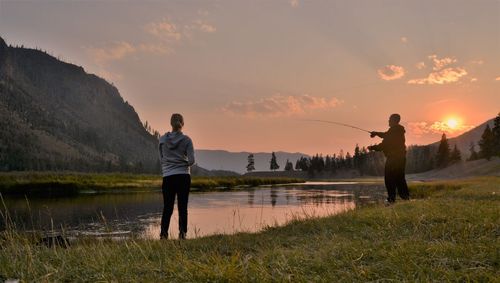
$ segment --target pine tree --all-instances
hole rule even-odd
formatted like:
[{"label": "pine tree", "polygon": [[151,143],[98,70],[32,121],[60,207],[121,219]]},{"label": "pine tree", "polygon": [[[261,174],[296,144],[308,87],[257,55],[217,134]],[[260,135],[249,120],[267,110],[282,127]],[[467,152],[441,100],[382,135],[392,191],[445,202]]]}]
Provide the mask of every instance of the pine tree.
[{"label": "pine tree", "polygon": [[291,162],[287,159],[286,164],[284,170],[287,171],[293,171],[293,163]]},{"label": "pine tree", "polygon": [[450,148],[445,134],[443,132],[442,138],[439,145],[437,154],[436,159],[436,163],[437,167],[445,167],[449,164],[450,158]]},{"label": "pine tree", "polygon": [[469,149],[470,151],[470,155],[468,159],[466,160],[471,161],[479,159],[479,157],[478,153],[475,149],[475,145],[473,141],[472,143],[471,141]]},{"label": "pine tree", "polygon": [[353,160],[353,167],[359,171],[360,171],[361,165],[361,152],[359,147],[357,143],[354,151]]},{"label": "pine tree", "polygon": [[495,155],[500,156],[500,112],[494,120],[494,125],[492,130],[494,138],[493,144],[494,142],[495,147],[494,152],[495,150]]},{"label": "pine tree", "polygon": [[275,152],[272,152],[272,156],[270,162],[270,170],[276,171],[275,170],[279,169],[280,166],[278,164],[276,158]]},{"label": "pine tree", "polygon": [[456,163],[461,161],[462,160],[461,153],[458,149],[456,145],[456,143],[452,152],[451,151],[450,162],[452,163]]},{"label": "pine tree", "polygon": [[478,144],[480,148],[479,155],[482,158],[486,158],[488,161],[493,156],[495,152],[494,150],[496,146],[494,143],[495,141],[493,133],[490,128],[488,123],[481,137],[481,139]]},{"label": "pine tree", "polygon": [[255,166],[253,165],[255,165],[254,156],[253,154],[249,154],[247,159],[248,161],[248,165],[246,166],[247,172],[251,172],[255,170]]}]

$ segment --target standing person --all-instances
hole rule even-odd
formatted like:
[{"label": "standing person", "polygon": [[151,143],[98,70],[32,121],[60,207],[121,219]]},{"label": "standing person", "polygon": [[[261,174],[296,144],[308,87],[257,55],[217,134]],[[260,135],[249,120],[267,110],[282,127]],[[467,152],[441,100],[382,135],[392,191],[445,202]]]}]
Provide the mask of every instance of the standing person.
[{"label": "standing person", "polygon": [[183,115],[175,113],[171,117],[172,132],[168,132],[159,139],[159,151],[163,178],[162,189],[164,205],[161,223],[160,239],[167,239],[171,215],[172,215],[176,196],[177,196],[177,203],[179,219],[179,239],[185,239],[187,231],[187,212],[188,200],[191,182],[190,167],[195,163],[194,154],[194,150],[192,141],[188,136],[183,134],[182,129],[184,125]]},{"label": "standing person", "polygon": [[399,114],[392,114],[389,119],[389,130],[386,132],[371,132],[369,137],[373,137],[377,136],[383,139],[382,143],[368,147],[369,150],[382,151],[387,159],[385,165],[385,184],[388,194],[387,205],[394,204],[396,197],[396,189],[401,199],[409,200],[409,193],[407,184],[405,178],[406,152],[405,139],[405,130],[403,126],[399,124],[401,118]]}]

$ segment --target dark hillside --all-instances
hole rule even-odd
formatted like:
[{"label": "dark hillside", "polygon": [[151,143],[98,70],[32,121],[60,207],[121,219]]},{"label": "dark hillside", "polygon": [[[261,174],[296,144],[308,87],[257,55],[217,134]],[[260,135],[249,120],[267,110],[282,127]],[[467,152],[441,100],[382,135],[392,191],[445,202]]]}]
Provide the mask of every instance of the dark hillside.
[{"label": "dark hillside", "polygon": [[97,76],[86,73],[82,67],[60,61],[42,51],[24,48],[8,47],[0,37],[0,171],[19,170],[52,170],[157,172],[156,138],[145,130],[134,108],[124,101],[115,87]]}]

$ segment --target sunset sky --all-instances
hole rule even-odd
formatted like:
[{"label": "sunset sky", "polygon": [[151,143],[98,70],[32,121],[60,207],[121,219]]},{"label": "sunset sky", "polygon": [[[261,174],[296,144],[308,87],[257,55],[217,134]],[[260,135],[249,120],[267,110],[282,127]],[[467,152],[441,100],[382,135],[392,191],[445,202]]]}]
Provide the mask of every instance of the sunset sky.
[{"label": "sunset sky", "polygon": [[238,151],[280,151],[331,154],[343,149],[352,153],[354,144],[367,145],[380,140],[370,139],[367,133],[337,126],[303,121],[307,119],[322,119],[352,124],[370,130],[387,130],[387,117],[394,112],[400,113],[407,132],[407,144],[425,144],[437,141],[443,131],[454,136],[495,116],[500,110],[500,0],[450,1],[332,1],[300,0],[234,1],[10,1],[0,0],[0,34],[9,44],[41,48],[65,61],[83,66],[86,71],[104,77],[118,88],[122,96],[133,105],[140,117],[162,133],[168,130],[171,112],[183,113],[186,123],[185,132],[192,137],[196,148]]}]

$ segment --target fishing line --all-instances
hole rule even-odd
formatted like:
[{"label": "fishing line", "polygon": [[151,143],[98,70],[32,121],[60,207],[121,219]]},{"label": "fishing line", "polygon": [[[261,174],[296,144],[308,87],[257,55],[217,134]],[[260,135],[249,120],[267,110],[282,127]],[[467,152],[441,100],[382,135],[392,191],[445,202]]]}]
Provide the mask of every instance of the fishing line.
[{"label": "fishing line", "polygon": [[369,133],[371,133],[372,132],[361,128],[359,128],[359,127],[347,124],[333,121],[324,120],[308,119],[304,119],[303,121],[315,122],[319,122],[333,124],[347,127],[355,129]]}]

